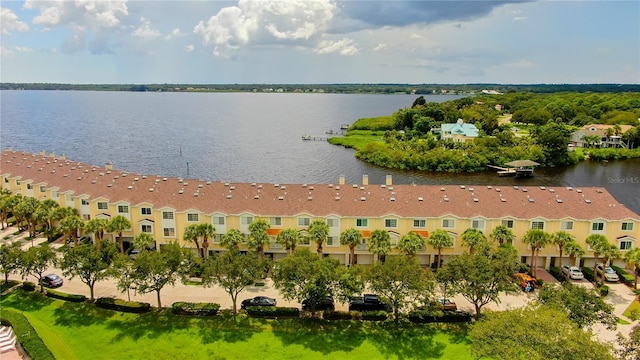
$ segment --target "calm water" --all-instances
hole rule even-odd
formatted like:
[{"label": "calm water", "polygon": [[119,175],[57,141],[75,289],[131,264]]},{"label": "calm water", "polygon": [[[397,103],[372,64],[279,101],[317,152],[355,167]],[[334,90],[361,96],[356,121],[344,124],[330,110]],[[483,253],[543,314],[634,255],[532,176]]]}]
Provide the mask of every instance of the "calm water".
[{"label": "calm water", "polygon": [[[327,130],[339,131],[341,124],[350,124],[359,118],[390,114],[397,110],[411,105],[416,95],[370,95],[239,93],[154,93],[43,91],[1,91],[0,96],[0,148],[38,152],[42,150],[66,155],[71,159],[97,165],[112,162],[116,168],[139,173],[156,174],[235,182],[324,183],[337,182],[340,175],[344,175],[348,183],[360,182],[363,174],[368,174],[370,183],[384,183],[386,174],[392,174],[394,183],[442,184],[509,184],[523,181],[508,178],[499,178],[492,172],[477,174],[443,174],[382,169],[356,160],[351,150],[331,145],[324,141],[302,141],[301,137],[304,133],[325,138]],[[568,169],[537,169],[535,178],[524,180],[529,185],[583,186],[603,186],[635,212],[640,213],[640,160],[607,163],[583,163]],[[447,101],[458,96],[427,96],[428,101]]]}]

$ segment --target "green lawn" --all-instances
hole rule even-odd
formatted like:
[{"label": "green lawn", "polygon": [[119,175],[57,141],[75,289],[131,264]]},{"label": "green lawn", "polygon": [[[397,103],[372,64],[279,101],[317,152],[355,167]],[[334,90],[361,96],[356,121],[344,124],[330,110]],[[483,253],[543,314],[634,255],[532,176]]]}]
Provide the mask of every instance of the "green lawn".
[{"label": "green lawn", "polygon": [[631,314],[633,313],[632,312],[639,314],[640,314],[640,301],[636,299],[636,300],[631,303],[627,309],[623,312],[623,316],[627,317],[627,318],[632,320],[636,320],[635,316]]},{"label": "green lawn", "polygon": [[332,137],[328,139],[328,142],[334,145],[340,145],[349,148],[360,149],[366,145],[373,142],[384,142],[384,131],[353,130],[350,130],[345,136],[337,137]]},{"label": "green lawn", "polygon": [[55,356],[60,359],[181,359],[325,359],[471,359],[469,342],[465,325],[440,326],[403,324],[397,327],[391,322],[382,323],[341,321],[325,322],[307,319],[290,319],[268,320],[239,317],[236,322],[231,318],[216,317],[211,319],[177,316],[168,312],[137,315],[100,309],[89,303],[76,304],[47,298],[37,293],[27,293],[19,289],[3,298],[0,303],[3,308],[12,308],[23,312]]}]

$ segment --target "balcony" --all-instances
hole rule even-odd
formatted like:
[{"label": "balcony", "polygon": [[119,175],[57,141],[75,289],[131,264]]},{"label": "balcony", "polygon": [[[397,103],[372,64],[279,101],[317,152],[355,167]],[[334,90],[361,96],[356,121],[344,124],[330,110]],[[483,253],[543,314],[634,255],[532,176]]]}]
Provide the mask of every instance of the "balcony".
[{"label": "balcony", "polygon": [[282,250],[283,248],[281,244],[277,243],[271,243],[270,241],[269,245],[269,249],[274,250]]},{"label": "balcony", "polygon": [[355,250],[358,251],[368,251],[368,245],[366,244],[358,244],[357,246],[356,244]]}]

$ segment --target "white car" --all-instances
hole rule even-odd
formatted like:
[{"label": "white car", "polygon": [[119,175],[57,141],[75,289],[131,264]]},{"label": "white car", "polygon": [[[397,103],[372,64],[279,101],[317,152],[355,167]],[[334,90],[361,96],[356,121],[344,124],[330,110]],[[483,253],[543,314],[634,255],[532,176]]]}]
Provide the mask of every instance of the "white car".
[{"label": "white car", "polygon": [[575,280],[579,280],[584,278],[584,274],[582,272],[579,267],[574,266],[564,265],[562,267],[562,273],[566,276],[567,276],[571,279]]},{"label": "white car", "polygon": [[[617,274],[611,267],[607,266],[604,270],[604,277],[605,281],[614,282],[618,282],[619,278]],[[602,277],[603,265],[599,263],[596,267],[596,271],[598,275],[598,277]]]}]

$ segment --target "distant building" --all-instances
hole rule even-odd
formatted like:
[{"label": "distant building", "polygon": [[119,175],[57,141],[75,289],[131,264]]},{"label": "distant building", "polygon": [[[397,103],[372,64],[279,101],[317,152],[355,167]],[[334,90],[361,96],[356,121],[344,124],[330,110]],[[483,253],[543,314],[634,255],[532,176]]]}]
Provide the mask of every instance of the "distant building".
[{"label": "distant building", "polygon": [[[575,147],[615,147],[628,148],[628,144],[623,141],[621,135],[633,127],[630,125],[618,125],[619,129],[616,133],[614,125],[596,124],[588,124],[577,130],[572,133],[570,139],[570,146]],[[595,140],[589,140],[591,136]],[[610,136],[606,136],[609,132]],[[599,138],[596,141],[595,137]]]},{"label": "distant building", "polygon": [[479,131],[476,126],[472,124],[464,123],[463,119],[458,119],[456,123],[444,124],[441,125],[441,139],[450,139],[456,142],[464,142],[473,141],[478,135]]}]

